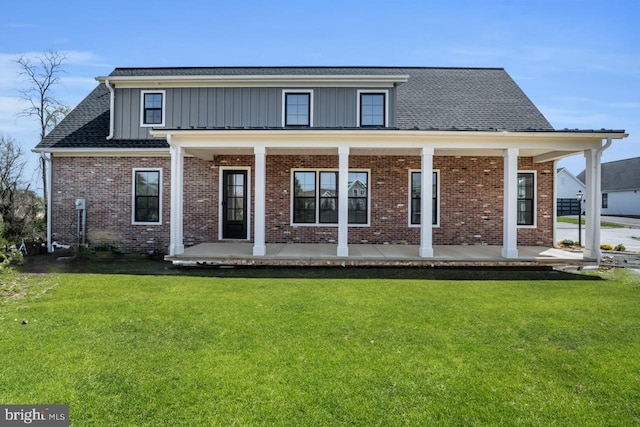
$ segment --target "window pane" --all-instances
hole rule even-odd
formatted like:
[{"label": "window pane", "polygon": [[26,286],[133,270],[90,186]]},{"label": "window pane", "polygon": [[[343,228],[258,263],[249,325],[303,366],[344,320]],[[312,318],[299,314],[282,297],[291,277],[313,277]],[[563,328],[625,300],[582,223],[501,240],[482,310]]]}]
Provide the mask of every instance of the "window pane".
[{"label": "window pane", "polygon": [[294,200],[294,223],[315,223],[315,197],[296,197]]},{"label": "window pane", "polygon": [[518,173],[518,187],[517,191],[518,195],[518,208],[517,225],[534,225],[534,196],[535,192],[534,183],[534,173]]},{"label": "window pane", "polygon": [[145,110],[145,124],[158,124],[162,123],[162,114],[161,110]]},{"label": "window pane", "polygon": [[294,202],[293,223],[316,223],[316,176],[315,172],[294,172]]},{"label": "window pane", "polygon": [[349,197],[348,202],[348,222],[354,224],[367,224],[368,198],[368,172],[349,172],[348,179],[348,193]]},{"label": "window pane", "polygon": [[143,124],[162,124],[162,93],[145,93],[144,95],[143,108],[144,106],[143,117]]},{"label": "window pane", "polygon": [[303,94],[286,94],[285,103],[286,103],[285,110],[286,110],[285,125],[290,126],[309,126],[310,124],[309,116],[310,112],[310,94],[305,93]]},{"label": "window pane", "polygon": [[294,190],[295,196],[315,196],[315,172],[294,172]]},{"label": "window pane", "polygon": [[361,126],[385,126],[384,108],[385,104],[385,94],[361,94],[360,105],[360,120]]},{"label": "window pane", "polygon": [[143,172],[136,172],[136,195],[143,196],[155,196],[159,195],[159,172],[149,171]]},{"label": "window pane", "polygon": [[[411,211],[410,215],[411,219],[411,224],[421,224],[421,172],[411,172]],[[438,189],[437,173],[433,171],[432,202],[432,224],[438,224],[438,194],[437,187]]]},{"label": "window pane", "polygon": [[144,102],[145,108],[162,108],[162,94],[158,93],[159,94],[145,94],[144,98]]}]

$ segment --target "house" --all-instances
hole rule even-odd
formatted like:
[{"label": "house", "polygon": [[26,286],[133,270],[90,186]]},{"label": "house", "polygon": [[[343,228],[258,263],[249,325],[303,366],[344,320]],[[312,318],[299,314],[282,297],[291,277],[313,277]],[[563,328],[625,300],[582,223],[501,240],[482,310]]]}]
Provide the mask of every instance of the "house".
[{"label": "house", "polygon": [[567,169],[563,167],[558,169],[556,178],[557,182],[556,196],[557,202],[557,216],[572,215],[578,215],[580,204],[582,204],[582,210],[584,213],[584,200],[580,203],[577,198],[579,191],[583,196],[586,191],[586,185]]},{"label": "house", "polygon": [[[442,246],[475,245],[498,247],[503,258],[517,259],[519,246],[554,246],[554,198],[556,159],[584,152],[587,171],[586,194],[599,194],[600,153],[614,140],[628,136],[621,130],[555,130],[503,68],[359,67],[190,67],[186,68],[116,68],[107,76],[97,77],[98,85],[35,149],[49,161],[49,242],[76,243],[86,238],[89,245],[107,241],[125,251],[164,251],[174,261],[192,247],[208,243],[245,242],[252,247],[251,257],[264,257],[269,244],[331,245],[336,257],[349,258],[351,245],[416,245],[416,256],[427,259],[435,257]],[[587,228],[585,259],[599,259],[599,231]],[[590,224],[598,223],[599,209],[586,209]],[[80,216],[86,215],[86,234],[78,235]]]},{"label": "house", "polygon": [[[640,216],[640,157],[627,159],[603,163],[601,166],[601,204],[602,214],[616,216]],[[578,179],[585,176],[585,170],[578,175]]]}]

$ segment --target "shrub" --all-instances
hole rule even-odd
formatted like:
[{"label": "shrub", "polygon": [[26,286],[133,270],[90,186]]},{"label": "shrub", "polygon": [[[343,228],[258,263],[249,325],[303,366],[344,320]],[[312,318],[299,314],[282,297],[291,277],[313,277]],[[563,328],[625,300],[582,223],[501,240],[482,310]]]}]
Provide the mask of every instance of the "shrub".
[{"label": "shrub", "polygon": [[560,242],[560,246],[567,247],[571,247],[575,245],[576,243],[573,241],[569,239],[566,239]]},{"label": "shrub", "polygon": [[12,264],[20,264],[23,260],[23,253],[14,245],[12,245],[8,247],[7,246],[5,251],[0,252],[0,270],[4,270],[9,269]]},{"label": "shrub", "polygon": [[622,252],[626,251],[626,247],[622,244],[618,244],[614,249],[614,251],[617,251]]},{"label": "shrub", "polygon": [[600,247],[601,250],[613,250],[613,246],[609,244],[601,244]]}]

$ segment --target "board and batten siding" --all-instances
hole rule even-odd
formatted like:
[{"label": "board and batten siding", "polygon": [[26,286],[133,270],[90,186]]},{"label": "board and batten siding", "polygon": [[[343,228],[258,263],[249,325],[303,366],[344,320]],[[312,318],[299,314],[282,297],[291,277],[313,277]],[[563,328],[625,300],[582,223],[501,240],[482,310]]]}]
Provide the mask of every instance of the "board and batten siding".
[{"label": "board and batten siding", "polygon": [[[186,129],[195,128],[236,127],[263,127],[276,128],[282,126],[282,92],[288,88],[276,88],[257,87],[253,88],[170,88],[162,89],[166,94],[165,127]],[[357,88],[323,88],[307,88],[314,91],[314,127],[324,127],[335,128],[356,126]],[[116,88],[115,105],[115,139],[150,139],[149,128],[140,126],[141,90],[155,90],[151,88],[136,89]],[[389,91],[389,126],[395,126],[395,89],[384,89]]]}]

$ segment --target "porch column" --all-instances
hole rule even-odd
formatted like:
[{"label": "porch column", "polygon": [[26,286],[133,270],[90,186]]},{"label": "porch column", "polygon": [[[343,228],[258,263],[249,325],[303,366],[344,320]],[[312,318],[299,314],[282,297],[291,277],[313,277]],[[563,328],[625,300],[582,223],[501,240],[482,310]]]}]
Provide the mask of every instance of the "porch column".
[{"label": "porch column", "polygon": [[584,152],[586,162],[585,169],[585,180],[586,188],[585,205],[586,213],[585,217],[586,221],[585,234],[585,248],[583,254],[583,259],[596,260],[599,262],[601,258],[600,243],[600,233],[599,228],[601,212],[601,193],[600,172],[601,168],[600,161],[600,154],[598,149],[591,149]]},{"label": "porch column", "polygon": [[175,146],[171,144],[170,136],[167,137],[170,144],[171,164],[171,186],[170,241],[169,254],[172,256],[184,253],[183,232],[183,177],[184,153],[181,146]]},{"label": "porch column", "polygon": [[349,147],[338,147],[339,161],[339,171],[338,194],[338,237],[337,256],[341,257],[345,257],[349,256],[348,239],[348,177]]},{"label": "porch column", "polygon": [[265,195],[266,191],[266,147],[254,147],[255,163],[255,188],[254,193],[255,197],[254,214],[254,237],[253,256],[266,256],[265,231],[266,208],[265,207],[266,199]]},{"label": "porch column", "polygon": [[421,154],[421,236],[419,253],[420,257],[427,258],[432,258],[434,255],[432,243],[432,233],[433,211],[432,206],[433,194],[433,162],[434,148],[423,148]]},{"label": "porch column", "polygon": [[504,198],[503,221],[503,240],[502,257],[511,259],[518,257],[517,240],[517,192],[518,170],[518,158],[519,150],[511,148],[504,151],[504,187],[503,194]]}]

